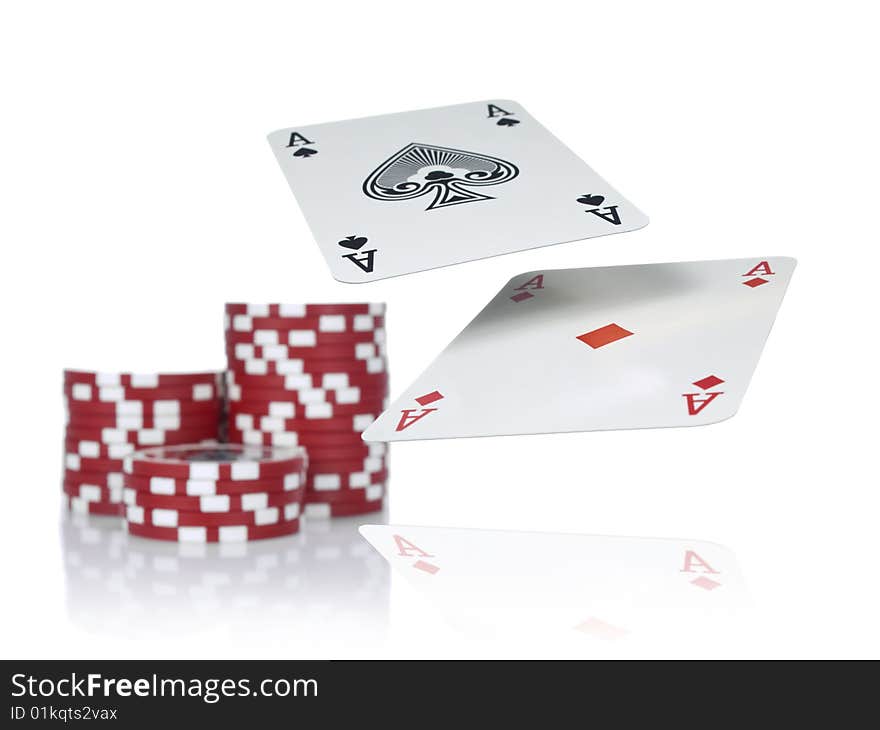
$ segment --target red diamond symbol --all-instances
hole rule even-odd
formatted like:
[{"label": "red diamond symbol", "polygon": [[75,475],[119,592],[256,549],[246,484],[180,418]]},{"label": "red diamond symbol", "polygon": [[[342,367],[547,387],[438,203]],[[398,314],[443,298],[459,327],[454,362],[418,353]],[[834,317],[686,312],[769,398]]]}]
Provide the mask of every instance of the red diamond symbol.
[{"label": "red diamond symbol", "polygon": [[721,586],[721,584],[705,576],[701,576],[690,582],[694,585],[705,590],[710,591],[715,589]]},{"label": "red diamond symbol", "polygon": [[694,385],[704,390],[707,390],[720,384],[724,382],[723,380],[714,375],[710,375],[700,380],[693,382]]},{"label": "red diamond symbol", "polygon": [[438,572],[440,569],[439,567],[421,560],[419,560],[413,564],[413,567],[419,570],[421,570],[432,575]]},{"label": "red diamond symbol", "polygon": [[594,349],[597,349],[616,341],[632,335],[633,333],[613,323],[578,336],[576,339],[580,340]]},{"label": "red diamond symbol", "polygon": [[522,291],[510,297],[511,300],[517,303],[528,299],[533,298],[534,295],[526,291]]},{"label": "red diamond symbol", "polygon": [[422,396],[415,399],[418,404],[424,407],[439,400],[443,399],[444,396],[438,391],[434,391]]},{"label": "red diamond symbol", "polygon": [[766,279],[759,277],[755,278],[742,282],[745,285],[754,288],[764,284],[769,283]]}]

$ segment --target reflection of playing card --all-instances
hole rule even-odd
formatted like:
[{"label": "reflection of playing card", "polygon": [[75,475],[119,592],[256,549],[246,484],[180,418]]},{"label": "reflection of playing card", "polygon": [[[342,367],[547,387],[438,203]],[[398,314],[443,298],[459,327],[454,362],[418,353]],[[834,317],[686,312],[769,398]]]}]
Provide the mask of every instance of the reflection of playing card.
[{"label": "reflection of playing card", "polygon": [[730,618],[741,606],[744,588],[732,553],[719,545],[696,541],[517,532],[365,524],[359,531],[401,576],[425,594],[456,626],[478,633],[512,632],[519,636],[561,632],[603,639],[616,639],[651,629],[691,631],[700,623],[711,624]]},{"label": "reflection of playing card", "polygon": [[381,441],[700,425],[722,421],[737,412],[796,264],[791,258],[766,258],[528,272],[512,279],[431,365],[363,434],[366,441]]},{"label": "reflection of playing card", "polygon": [[335,278],[353,284],[536,247],[637,229],[647,224],[647,218],[537,122],[517,102],[496,100],[281,130],[268,135],[272,147]]}]

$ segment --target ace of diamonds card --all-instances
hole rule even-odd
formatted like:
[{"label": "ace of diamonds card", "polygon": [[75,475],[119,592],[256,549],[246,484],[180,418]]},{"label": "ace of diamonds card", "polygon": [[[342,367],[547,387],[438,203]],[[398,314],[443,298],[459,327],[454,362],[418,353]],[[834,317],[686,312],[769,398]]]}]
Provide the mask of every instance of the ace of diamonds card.
[{"label": "ace of diamonds card", "polygon": [[795,267],[795,259],[783,257],[760,258],[535,271],[514,277],[403,394],[362,434],[365,441],[382,441],[706,425],[731,417],[739,408]]},{"label": "ace of diamonds card", "polygon": [[361,283],[532,248],[634,230],[648,224],[645,216],[513,100],[493,100],[280,130],[269,135],[269,141],[334,277],[342,282]]}]

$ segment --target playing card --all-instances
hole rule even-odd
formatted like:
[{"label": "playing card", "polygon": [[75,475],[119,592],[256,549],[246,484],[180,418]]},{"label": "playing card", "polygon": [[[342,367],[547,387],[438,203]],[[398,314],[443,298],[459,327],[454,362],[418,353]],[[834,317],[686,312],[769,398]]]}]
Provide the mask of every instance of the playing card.
[{"label": "playing card", "polygon": [[792,258],[765,257],[761,258],[527,272],[512,279],[413,384],[362,435],[365,441],[391,441],[458,437],[704,425],[734,416],[744,395],[796,264]]},{"label": "playing card", "polygon": [[268,136],[270,143],[335,278],[343,282],[360,283],[526,249],[637,229],[647,224],[647,218],[534,119],[516,101],[492,100],[276,131]]},{"label": "playing card", "polygon": [[363,525],[359,532],[391,565],[393,569],[429,599],[454,626],[477,635],[509,632],[519,637],[555,633],[603,639],[618,639],[651,629],[692,631],[699,624],[710,626],[733,617],[744,605],[744,584],[731,551],[719,545],[700,541],[385,525]]}]

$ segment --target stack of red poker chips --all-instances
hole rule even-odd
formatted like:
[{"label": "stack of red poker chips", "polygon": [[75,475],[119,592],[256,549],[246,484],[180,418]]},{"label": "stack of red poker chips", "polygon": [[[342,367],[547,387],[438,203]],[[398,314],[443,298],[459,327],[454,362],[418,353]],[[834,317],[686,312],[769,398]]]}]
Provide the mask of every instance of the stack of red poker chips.
[{"label": "stack of red poker chips", "polygon": [[192,543],[221,542],[242,542],[283,536],[298,533],[304,496],[308,460],[304,449],[212,443],[158,447],[139,451],[125,458],[123,495],[127,532],[132,535],[152,539]]},{"label": "stack of red poker chips", "polygon": [[365,444],[360,435],[385,408],[388,391],[387,359],[385,351],[384,304],[254,304],[232,303],[226,305],[226,331],[229,440],[250,445],[299,446],[307,448],[309,458],[304,515],[325,517],[364,514],[382,509],[388,478],[387,447],[383,444]]},{"label": "stack of red poker chips", "polygon": [[66,409],[65,462],[63,489],[69,510],[85,513],[118,516],[123,514],[123,458],[139,448],[163,444],[176,444],[216,439],[224,413],[223,402],[223,374],[216,372],[152,374],[94,372],[66,370],[64,374],[64,393]]}]

